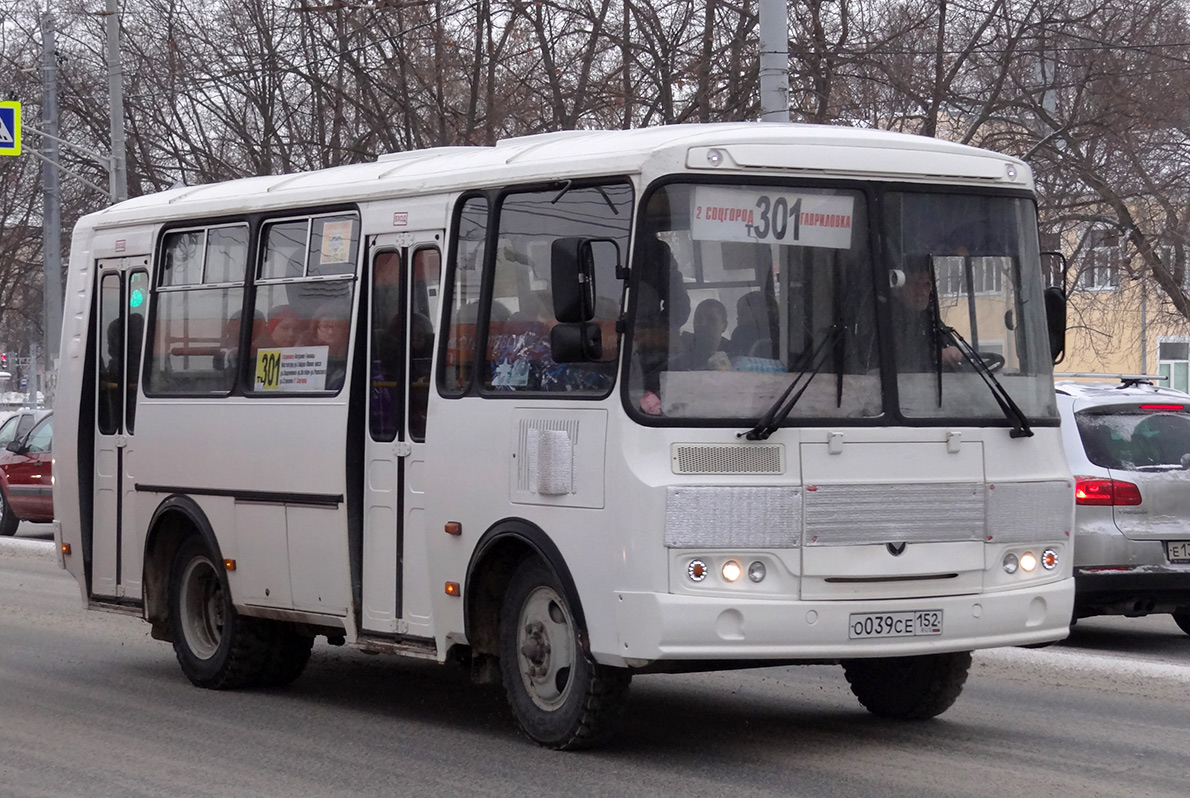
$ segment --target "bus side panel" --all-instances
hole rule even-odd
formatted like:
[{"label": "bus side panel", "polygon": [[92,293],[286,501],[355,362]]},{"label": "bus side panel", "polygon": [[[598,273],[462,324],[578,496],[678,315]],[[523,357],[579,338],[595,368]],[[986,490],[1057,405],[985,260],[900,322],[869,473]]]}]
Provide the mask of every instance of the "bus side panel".
[{"label": "bus side panel", "polygon": [[[85,217],[77,226],[72,243],[61,334],[61,353],[55,402],[56,426],[55,432],[54,515],[58,525],[59,544],[69,544],[71,554],[62,556],[63,567],[77,580],[84,602],[87,596],[87,578],[85,562],[89,560],[89,535],[84,536],[83,513],[87,509],[89,532],[90,480],[83,477],[92,473],[92,415],[81,413],[83,388],[87,383],[88,368],[89,332],[91,325],[93,277],[92,233]],[[85,483],[88,493],[85,502],[81,490]]]}]

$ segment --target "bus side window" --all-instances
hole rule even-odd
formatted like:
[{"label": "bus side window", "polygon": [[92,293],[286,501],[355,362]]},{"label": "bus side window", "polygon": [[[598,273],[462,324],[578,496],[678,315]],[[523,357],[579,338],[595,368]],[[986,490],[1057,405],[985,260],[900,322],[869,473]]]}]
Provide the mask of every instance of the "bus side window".
[{"label": "bus side window", "polygon": [[459,210],[452,241],[453,248],[447,309],[438,380],[439,388],[443,395],[459,396],[467,392],[471,382],[477,341],[476,320],[480,295],[488,218],[488,200],[481,195],[465,198]]},{"label": "bus side window", "polygon": [[410,437],[415,440],[424,440],[428,405],[428,399],[435,339],[435,332],[428,301],[432,289],[436,290],[440,269],[441,256],[436,248],[429,247],[417,250],[413,256],[411,301],[412,309],[409,318],[409,361],[407,378],[409,390],[408,424]]}]

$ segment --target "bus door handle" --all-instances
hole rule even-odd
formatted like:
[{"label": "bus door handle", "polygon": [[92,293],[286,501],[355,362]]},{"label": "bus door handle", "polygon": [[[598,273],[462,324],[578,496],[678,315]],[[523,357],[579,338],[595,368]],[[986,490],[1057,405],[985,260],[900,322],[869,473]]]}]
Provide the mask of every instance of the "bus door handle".
[{"label": "bus door handle", "polygon": [[127,446],[128,442],[128,436],[123,434],[117,434],[114,439],[114,443],[117,448],[123,448]]},{"label": "bus door handle", "polygon": [[412,448],[410,443],[406,441],[396,441],[393,445],[393,455],[399,458],[408,457],[412,452]]}]

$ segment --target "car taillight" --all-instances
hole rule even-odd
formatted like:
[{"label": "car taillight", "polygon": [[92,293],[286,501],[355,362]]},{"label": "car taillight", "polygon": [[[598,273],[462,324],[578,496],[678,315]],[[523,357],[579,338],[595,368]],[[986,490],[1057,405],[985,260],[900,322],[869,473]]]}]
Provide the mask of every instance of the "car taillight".
[{"label": "car taillight", "polygon": [[1132,483],[1119,480],[1085,477],[1076,477],[1075,496],[1077,505],[1108,506],[1133,506],[1142,504],[1142,498],[1138,487]]}]

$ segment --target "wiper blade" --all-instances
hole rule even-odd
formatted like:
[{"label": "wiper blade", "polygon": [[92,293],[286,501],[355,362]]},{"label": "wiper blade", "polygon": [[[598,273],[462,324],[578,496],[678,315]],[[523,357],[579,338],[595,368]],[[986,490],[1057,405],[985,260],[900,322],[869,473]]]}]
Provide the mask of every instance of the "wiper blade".
[{"label": "wiper blade", "polygon": [[808,388],[814,377],[819,373],[827,358],[827,347],[837,341],[844,328],[837,325],[832,327],[810,354],[808,358],[803,358],[804,367],[800,369],[787,387],[768,410],[751,429],[744,433],[738,433],[736,437],[744,437],[748,440],[766,440],[779,428]]},{"label": "wiper blade", "polygon": [[1014,425],[1009,435],[1014,438],[1023,437],[1031,437],[1033,433],[1026,416],[992,372],[962,335],[953,328],[945,325],[940,325],[940,330],[945,337],[949,338],[967,361],[988,387],[997,403],[1006,417]]}]

